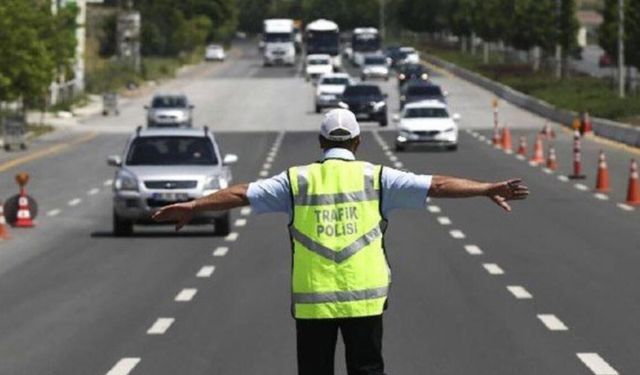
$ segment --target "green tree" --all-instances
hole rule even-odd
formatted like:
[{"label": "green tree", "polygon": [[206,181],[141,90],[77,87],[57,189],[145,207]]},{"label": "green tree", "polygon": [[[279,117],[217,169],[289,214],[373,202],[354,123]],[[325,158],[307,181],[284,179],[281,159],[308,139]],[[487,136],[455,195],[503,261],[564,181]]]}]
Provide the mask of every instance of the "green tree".
[{"label": "green tree", "polygon": [[[625,0],[625,63],[640,68],[640,51],[636,46],[640,45],[640,0]],[[603,9],[603,23],[600,27],[599,32],[599,44],[616,62],[618,58],[618,26],[619,22],[618,5],[618,0],[607,0]]]},{"label": "green tree", "polygon": [[562,68],[563,66],[562,77],[566,76],[568,71],[568,56],[574,53],[578,47],[577,36],[579,25],[577,18],[577,9],[575,0],[561,0],[558,24],[556,39],[562,47],[562,61],[563,59]]}]

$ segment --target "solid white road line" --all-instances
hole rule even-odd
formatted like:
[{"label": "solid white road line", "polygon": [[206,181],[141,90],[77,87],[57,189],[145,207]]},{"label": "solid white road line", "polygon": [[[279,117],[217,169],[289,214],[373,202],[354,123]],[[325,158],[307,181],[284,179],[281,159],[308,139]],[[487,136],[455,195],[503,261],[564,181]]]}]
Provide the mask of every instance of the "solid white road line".
[{"label": "solid white road line", "polygon": [[138,364],[141,360],[141,358],[123,358],[105,375],[128,375]]},{"label": "solid white road line", "polygon": [[52,217],[59,215],[61,212],[61,210],[59,209],[54,209],[47,212],[47,216]]},{"label": "solid white road line", "polygon": [[579,183],[578,183],[574,185],[575,188],[581,191],[586,191],[590,189],[585,185],[580,183]]},{"label": "solid white road line", "polygon": [[239,235],[237,232],[231,232],[225,237],[225,241],[229,242],[233,242],[236,241]]},{"label": "solid white road line", "polygon": [[174,318],[158,318],[152,326],[148,329],[147,334],[150,335],[161,335],[165,334],[167,330],[171,327],[175,320]]},{"label": "solid white road line", "polygon": [[473,255],[479,255],[483,254],[483,251],[476,245],[465,245],[464,247],[468,254]]},{"label": "solid white road line", "polygon": [[536,316],[549,330],[554,331],[565,331],[569,328],[559,319],[555,315],[551,314],[540,314]]},{"label": "solid white road line", "polygon": [[450,225],[452,224],[451,220],[447,217],[441,216],[442,217],[438,217],[437,220],[441,225]]},{"label": "solid white road line", "polygon": [[530,299],[534,297],[523,287],[521,286],[507,286],[507,289],[518,299]]},{"label": "solid white road line", "polygon": [[79,198],[75,198],[68,202],[68,205],[71,206],[76,206],[82,202],[83,201]]},{"label": "solid white road line", "polygon": [[211,277],[215,270],[215,266],[211,265],[207,265],[209,266],[203,266],[196,275],[196,277],[201,278],[207,278]]},{"label": "solid white road line", "polygon": [[452,230],[449,232],[452,237],[456,239],[463,239],[466,237],[464,233],[460,230]]},{"label": "solid white road line", "polygon": [[240,212],[242,214],[240,215],[246,216],[250,215],[252,211],[251,208],[252,207],[243,207]]},{"label": "solid white road line", "polygon": [[483,264],[483,266],[488,273],[492,275],[500,275],[504,274],[504,272],[497,264],[491,263],[487,263]]},{"label": "solid white road line", "polygon": [[427,210],[432,213],[440,213],[441,211],[440,207],[438,206],[433,205],[429,205],[428,207],[427,205]]},{"label": "solid white road line", "polygon": [[107,179],[109,180],[104,181],[103,185],[106,186],[111,186],[113,184],[113,180],[111,179]]},{"label": "solid white road line", "polygon": [[186,288],[182,290],[181,290],[175,298],[176,303],[177,302],[186,302],[191,301],[196,294],[197,293],[197,289],[193,288]]},{"label": "solid white road line", "polygon": [[99,193],[101,191],[97,188],[94,188],[90,190],[86,193],[89,195],[95,195]]},{"label": "solid white road line", "polygon": [[624,203],[618,203],[617,206],[621,209],[627,211],[633,211],[635,209],[634,207]]},{"label": "solid white road line", "polygon": [[597,199],[605,201],[610,199],[609,198],[606,194],[600,193],[595,193],[594,196]]},{"label": "solid white road line", "polygon": [[557,177],[559,181],[564,182],[568,182],[569,180],[570,179],[566,176],[564,175],[560,175]]},{"label": "solid white road line", "polygon": [[247,221],[246,219],[237,219],[234,224],[237,227],[244,227],[246,225]]},{"label": "solid white road line", "polygon": [[229,249],[228,247],[219,247],[215,249],[212,255],[217,257],[221,257],[226,255],[228,253]]},{"label": "solid white road line", "polygon": [[577,353],[578,358],[596,375],[619,375],[619,373],[606,362],[599,354],[595,353]]}]

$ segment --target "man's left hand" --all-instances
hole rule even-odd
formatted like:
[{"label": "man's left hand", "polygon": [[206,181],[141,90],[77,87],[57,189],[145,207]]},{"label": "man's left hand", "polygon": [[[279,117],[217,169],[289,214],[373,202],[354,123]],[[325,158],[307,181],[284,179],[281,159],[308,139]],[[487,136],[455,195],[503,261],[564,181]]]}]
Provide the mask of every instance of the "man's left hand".
[{"label": "man's left hand", "polygon": [[529,190],[527,186],[523,185],[521,179],[513,179],[493,184],[487,191],[487,196],[498,205],[510,213],[512,207],[506,202],[512,200],[524,200],[529,194]]}]

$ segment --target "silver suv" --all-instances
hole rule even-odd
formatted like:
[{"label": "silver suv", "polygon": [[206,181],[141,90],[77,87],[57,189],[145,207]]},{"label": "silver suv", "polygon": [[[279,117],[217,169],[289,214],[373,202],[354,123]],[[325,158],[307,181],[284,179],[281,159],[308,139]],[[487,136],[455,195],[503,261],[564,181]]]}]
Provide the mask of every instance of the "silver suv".
[{"label": "silver suv", "polygon": [[150,104],[143,107],[147,110],[147,127],[191,127],[193,118],[192,114],[194,106],[188,100],[185,94],[155,94]]},{"label": "silver suv", "polygon": [[[232,175],[229,165],[238,161],[237,155],[229,154],[221,157],[220,151],[212,133],[206,127],[202,129],[182,129],[178,128],[146,129],[138,128],[135,134],[130,137],[124,150],[124,159],[117,155],[113,155],[108,158],[108,165],[117,167],[113,185],[113,233],[118,236],[127,236],[133,234],[133,224],[153,224],[151,217],[154,212],[161,207],[172,203],[189,201],[212,193],[229,185],[232,179]],[[215,234],[226,235],[230,231],[230,215],[228,211],[198,213],[191,224],[214,224]]]}]

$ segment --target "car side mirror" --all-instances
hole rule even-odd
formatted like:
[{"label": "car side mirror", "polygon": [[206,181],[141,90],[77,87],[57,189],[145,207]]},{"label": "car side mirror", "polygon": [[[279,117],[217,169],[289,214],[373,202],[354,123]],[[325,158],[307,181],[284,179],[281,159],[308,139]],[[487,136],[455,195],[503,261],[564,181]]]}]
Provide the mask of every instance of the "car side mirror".
[{"label": "car side mirror", "polygon": [[226,165],[230,165],[235,164],[238,160],[238,156],[234,154],[226,154],[223,159],[223,164]]},{"label": "car side mirror", "polygon": [[461,115],[459,113],[455,113],[454,115],[453,113],[452,119],[457,122],[458,121],[461,119]]},{"label": "car side mirror", "polygon": [[112,155],[107,158],[107,163],[109,166],[118,167],[122,166],[122,160],[120,156],[118,155]]},{"label": "car side mirror", "polygon": [[395,123],[396,123],[400,122],[401,118],[399,114],[394,114],[392,118]]}]

